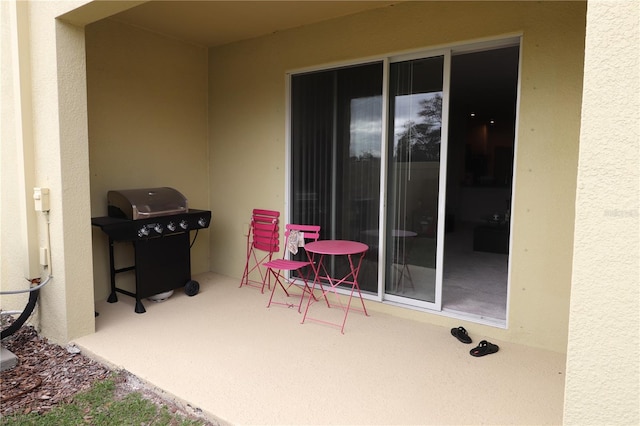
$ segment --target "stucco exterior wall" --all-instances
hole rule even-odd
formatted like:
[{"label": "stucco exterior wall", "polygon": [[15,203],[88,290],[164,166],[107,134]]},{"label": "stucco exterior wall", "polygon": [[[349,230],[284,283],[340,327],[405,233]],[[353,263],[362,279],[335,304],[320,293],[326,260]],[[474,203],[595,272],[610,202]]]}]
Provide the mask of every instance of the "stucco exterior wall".
[{"label": "stucco exterior wall", "polygon": [[[507,35],[522,34],[521,94],[516,163],[511,287],[507,330],[476,326],[484,335],[564,352],[566,346],[573,238],[573,226],[584,44],[585,2],[525,2],[410,2],[265,37],[209,50],[210,100],[211,197],[225,202],[211,205],[215,216],[211,240],[211,270],[239,278],[244,264],[244,236],[252,207],[286,210],[286,140],[286,109],[285,76],[288,71],[310,67]],[[398,313],[431,322],[449,324],[450,319],[419,312],[409,313],[405,310]]]},{"label": "stucco exterior wall", "polygon": [[[15,256],[16,251],[20,252],[18,245],[14,243],[22,240],[21,226],[17,226],[15,221],[21,219],[16,216],[17,207],[21,201],[20,187],[14,182],[19,173],[19,144],[6,142],[16,140],[16,121],[19,116],[15,110],[15,90],[13,73],[4,71],[15,69],[12,51],[12,41],[11,6],[10,2],[0,2],[0,58],[3,72],[0,73],[0,129],[2,141],[0,145],[0,261],[0,282],[2,291],[15,291],[27,288],[24,271],[25,267],[22,256]],[[29,296],[25,293],[20,295],[2,296],[1,304],[2,310],[23,310]]]},{"label": "stucco exterior wall", "polygon": [[[175,188],[185,195],[191,208],[209,209],[209,195],[207,121],[207,52],[205,48],[181,42],[107,19],[86,26],[90,173],[91,177],[91,217],[107,216],[107,190],[169,186]],[[96,300],[104,300],[109,294],[109,268],[108,237],[97,228],[93,228],[93,257]],[[191,266],[193,275],[209,270],[209,230],[201,230],[191,250]],[[129,244],[119,244],[116,250],[117,268],[133,264]],[[120,274],[118,278],[118,286],[133,290],[134,274]]]},{"label": "stucco exterior wall", "polygon": [[[23,234],[12,240],[5,237],[16,232],[12,229],[31,217],[30,231],[35,235],[35,248],[50,247],[51,260],[48,270],[40,272],[53,275],[53,280],[41,291],[36,318],[41,332],[54,341],[65,342],[72,337],[93,332],[93,287],[85,284],[93,281],[90,253],[90,228],[84,219],[89,215],[88,190],[88,163],[84,59],[84,34],[81,28],[56,21],[56,17],[85,3],[69,1],[65,2],[24,2],[17,6],[11,1],[6,8],[16,8],[16,18],[7,20],[3,12],[3,43],[5,30],[11,34],[8,50],[12,53],[7,69],[3,52],[3,75],[5,69],[16,70],[20,63],[18,82],[12,74],[11,88],[8,101],[13,103],[14,108],[10,109],[14,124],[21,122],[21,132],[2,126],[3,178],[15,186],[6,194],[10,208],[6,208],[3,190],[2,237],[3,241],[2,256],[2,288],[14,286],[24,287],[24,277],[35,278],[29,268],[25,268],[26,254],[20,247],[24,243]],[[49,188],[51,196],[50,211],[48,216],[34,214],[32,192],[34,186]],[[4,171],[5,153],[16,158],[16,166]],[[24,109],[17,109],[17,99]]]},{"label": "stucco exterior wall", "polygon": [[640,183],[640,58],[640,3],[632,1],[612,2],[589,2],[586,41],[583,111],[580,141],[580,156],[576,208],[575,240],[565,398],[564,422],[569,425],[640,424],[640,266],[640,230],[639,211]]}]

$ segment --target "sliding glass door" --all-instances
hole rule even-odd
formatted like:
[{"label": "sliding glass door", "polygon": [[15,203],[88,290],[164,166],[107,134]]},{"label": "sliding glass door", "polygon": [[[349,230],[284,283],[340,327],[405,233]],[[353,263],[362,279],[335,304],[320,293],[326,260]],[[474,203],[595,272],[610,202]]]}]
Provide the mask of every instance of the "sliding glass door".
[{"label": "sliding glass door", "polygon": [[[456,241],[465,252],[475,252],[477,241],[451,237],[455,228],[461,231],[486,226],[488,213],[509,211],[515,126],[519,47],[519,37],[460,46],[455,48],[387,58],[364,64],[292,74],[290,81],[289,221],[322,225],[321,238],[354,240],[366,243],[370,247],[360,272],[359,282],[365,295],[374,299],[437,310],[442,310],[445,220],[445,211],[448,215],[446,310],[450,309],[452,257]],[[478,185],[483,194],[496,193],[491,199],[487,197],[468,199]],[[331,266],[336,274],[344,272],[349,266],[338,260]],[[508,245],[508,233],[501,232],[500,242]],[[467,134],[470,123],[482,133]]]},{"label": "sliding glass door", "polygon": [[[379,299],[385,299],[438,309],[440,301],[441,268],[438,268],[440,210],[444,179],[443,116],[445,55],[424,58],[367,64],[293,75],[291,81],[290,220],[296,223],[321,225],[321,238],[354,240],[366,243],[370,247],[358,277],[361,289]],[[338,275],[349,267],[338,259],[331,266]]]},{"label": "sliding glass door", "polygon": [[441,269],[438,264],[442,257],[440,230],[438,225],[442,222],[441,200],[443,196],[445,176],[446,152],[443,137],[443,112],[445,55],[390,63],[389,82],[389,119],[387,143],[387,184],[385,242],[386,251],[385,264],[385,299],[422,306],[440,308]]}]

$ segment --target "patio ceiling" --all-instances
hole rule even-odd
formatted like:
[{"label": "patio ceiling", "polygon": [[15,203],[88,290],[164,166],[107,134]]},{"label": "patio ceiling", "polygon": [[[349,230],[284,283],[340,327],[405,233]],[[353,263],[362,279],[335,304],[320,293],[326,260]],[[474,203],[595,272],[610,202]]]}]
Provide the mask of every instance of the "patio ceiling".
[{"label": "patio ceiling", "polygon": [[121,22],[173,37],[180,40],[205,46],[212,47],[262,36],[273,33],[361,12],[366,10],[384,7],[398,3],[400,1],[164,1],[152,0],[110,17]]}]

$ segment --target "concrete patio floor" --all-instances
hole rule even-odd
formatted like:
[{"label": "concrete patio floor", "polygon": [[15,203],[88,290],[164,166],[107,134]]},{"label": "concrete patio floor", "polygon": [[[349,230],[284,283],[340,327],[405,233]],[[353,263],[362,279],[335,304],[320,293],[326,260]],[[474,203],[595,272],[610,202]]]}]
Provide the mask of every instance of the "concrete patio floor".
[{"label": "concrete patio floor", "polygon": [[[311,424],[374,425],[473,424],[562,424],[565,362],[563,354],[492,340],[501,347],[498,353],[479,358],[470,357],[469,350],[483,339],[467,327],[475,343],[464,345],[451,336],[449,329],[391,315],[377,303],[365,301],[370,317],[351,312],[343,335],[338,328],[312,322],[300,323],[302,317],[295,308],[276,306],[267,309],[268,294],[251,287],[238,288],[239,280],[211,273],[194,277],[201,285],[200,294],[190,298],[179,291],[163,303],[145,301],[146,314],[135,314],[133,298],[119,294],[119,303],[97,303],[96,333],[75,340],[84,353],[115,368],[126,370],[185,404],[201,409],[207,417],[222,424],[301,425]],[[314,316],[334,315],[324,304],[312,305]]]}]

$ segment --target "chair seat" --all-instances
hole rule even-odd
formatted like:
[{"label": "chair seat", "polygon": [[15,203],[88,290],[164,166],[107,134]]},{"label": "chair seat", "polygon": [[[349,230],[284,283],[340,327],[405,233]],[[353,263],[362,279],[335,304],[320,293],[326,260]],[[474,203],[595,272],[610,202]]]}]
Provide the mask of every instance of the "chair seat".
[{"label": "chair seat", "polygon": [[269,268],[283,270],[297,270],[311,263],[307,261],[300,261],[284,259],[276,259],[269,262],[264,263],[263,265]]},{"label": "chair seat", "polygon": [[[289,252],[296,252],[295,248],[299,248],[304,254],[304,245],[306,241],[317,241],[319,237],[320,226],[314,225],[286,224],[285,229],[283,257],[279,259],[273,259],[261,264],[266,267],[268,273],[275,281],[267,307],[269,307],[273,304],[283,305],[291,308],[294,305],[286,301],[274,301],[273,298],[277,288],[281,288],[287,298],[290,296],[289,289],[293,288],[302,291],[298,306],[298,312],[301,313],[301,306],[306,294],[313,299],[316,299],[308,283],[309,275],[313,272],[311,268],[307,268],[306,273],[302,270],[309,266],[313,266],[310,261],[287,259]],[[298,252],[300,258],[307,257]],[[291,272],[297,270],[297,274]]]}]

